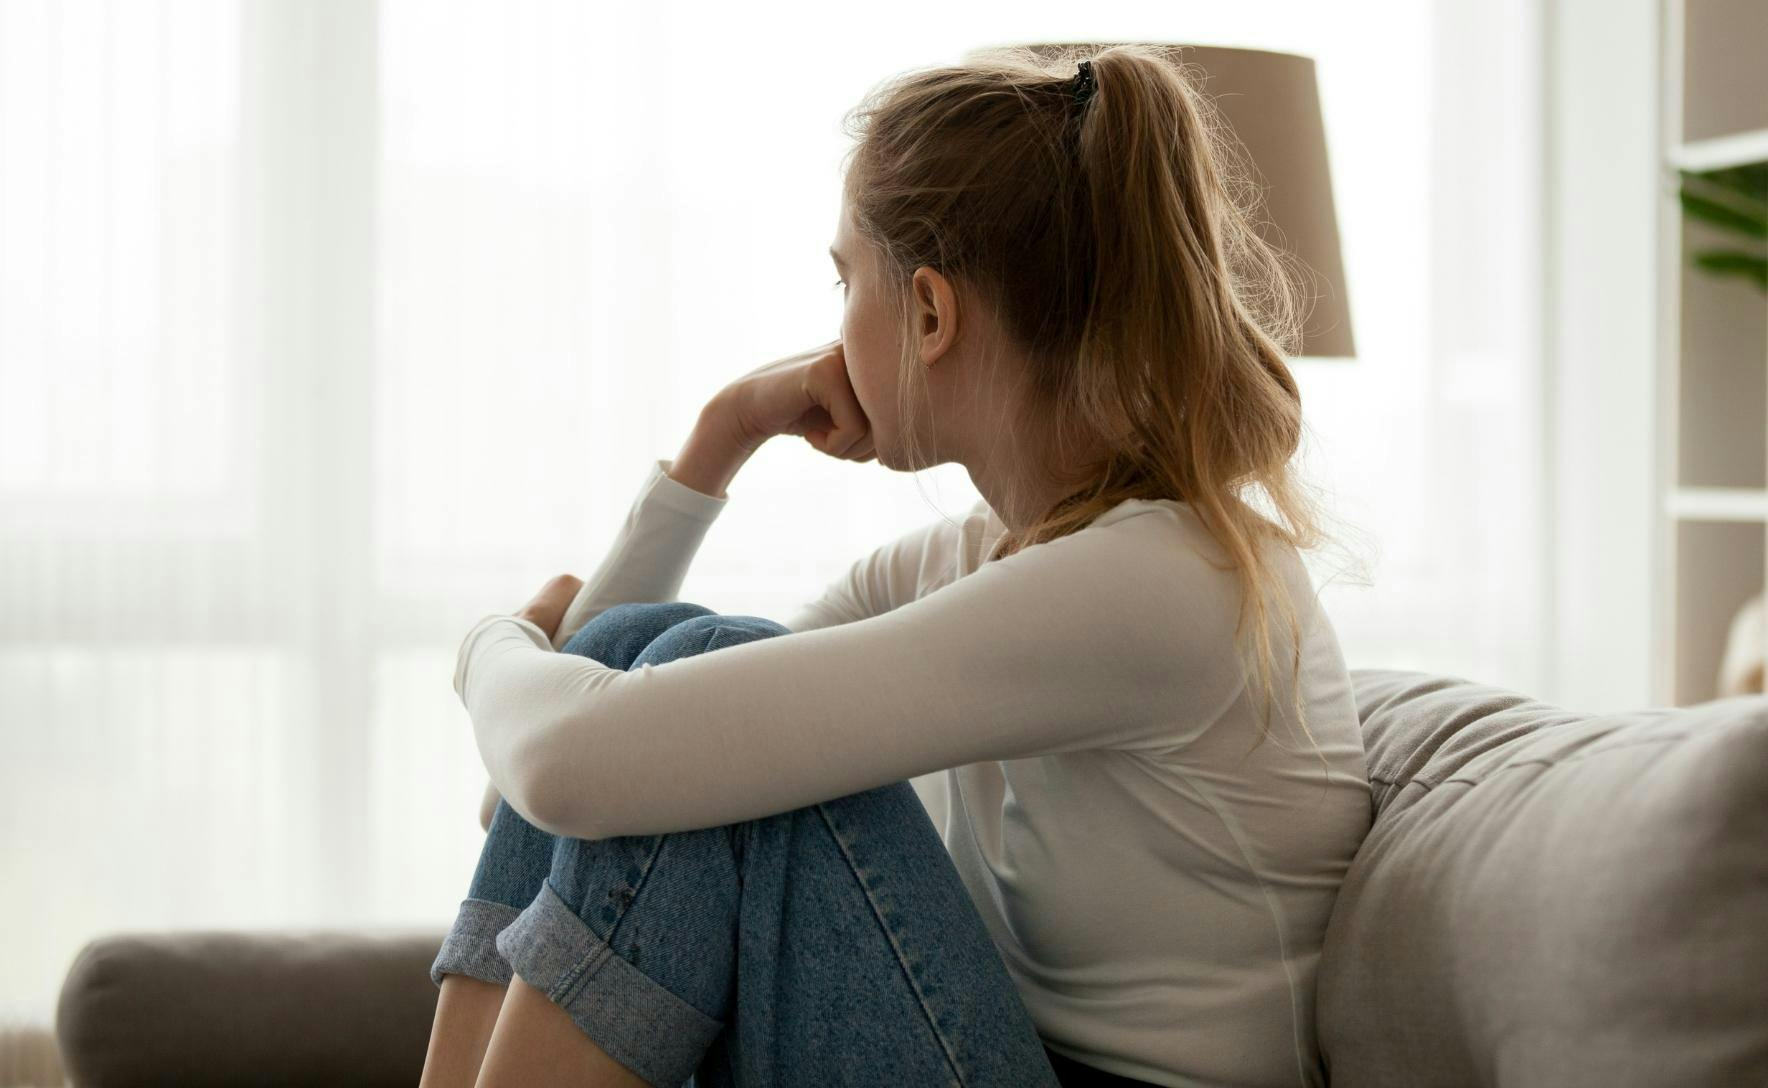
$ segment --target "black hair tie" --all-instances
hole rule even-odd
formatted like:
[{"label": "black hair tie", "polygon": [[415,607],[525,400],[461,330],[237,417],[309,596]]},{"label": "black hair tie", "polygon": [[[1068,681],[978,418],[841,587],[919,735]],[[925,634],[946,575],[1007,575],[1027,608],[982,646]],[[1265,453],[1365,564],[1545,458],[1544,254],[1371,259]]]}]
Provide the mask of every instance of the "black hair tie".
[{"label": "black hair tie", "polygon": [[1077,73],[1074,79],[1073,102],[1078,106],[1084,105],[1091,97],[1095,89],[1095,83],[1090,59],[1079,62]]}]

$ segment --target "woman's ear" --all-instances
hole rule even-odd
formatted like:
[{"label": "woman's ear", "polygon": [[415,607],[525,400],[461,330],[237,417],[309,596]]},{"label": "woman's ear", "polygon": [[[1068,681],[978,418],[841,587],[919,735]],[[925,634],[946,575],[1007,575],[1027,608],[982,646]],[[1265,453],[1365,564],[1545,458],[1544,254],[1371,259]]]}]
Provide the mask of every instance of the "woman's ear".
[{"label": "woman's ear", "polygon": [[911,285],[912,303],[916,309],[916,330],[919,341],[920,356],[924,365],[930,366],[956,343],[959,317],[957,294],[950,279],[928,265],[915,270]]}]

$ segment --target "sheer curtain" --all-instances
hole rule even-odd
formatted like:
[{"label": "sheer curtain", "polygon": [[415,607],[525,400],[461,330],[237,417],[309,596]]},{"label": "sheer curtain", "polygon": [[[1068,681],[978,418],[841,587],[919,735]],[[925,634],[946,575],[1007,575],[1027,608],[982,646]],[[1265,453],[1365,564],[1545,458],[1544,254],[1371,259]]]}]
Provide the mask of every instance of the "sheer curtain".
[{"label": "sheer curtain", "polygon": [[[67,963],[86,939],[123,928],[445,925],[476,859],[482,768],[449,679],[459,638],[481,614],[516,609],[551,574],[592,570],[651,459],[674,455],[705,398],[738,373],[835,336],[841,303],[825,253],[838,210],[839,117],[878,78],[991,42],[1144,38],[1291,50],[1317,57],[1360,353],[1356,362],[1298,361],[1312,431],[1305,460],[1370,564],[1371,585],[1320,572],[1350,662],[1449,671],[1538,691],[1545,682],[1537,289],[1537,32],[1526,0],[1324,6],[1310,3],[934,6],[861,14],[809,3],[763,17],[735,6],[413,0],[225,3],[0,1],[0,840],[4,843],[0,1016],[46,1025]],[[976,494],[954,464],[911,477],[824,459],[799,440],[767,445],[735,483],[682,594],[723,611],[781,615],[887,536],[966,506]]]}]

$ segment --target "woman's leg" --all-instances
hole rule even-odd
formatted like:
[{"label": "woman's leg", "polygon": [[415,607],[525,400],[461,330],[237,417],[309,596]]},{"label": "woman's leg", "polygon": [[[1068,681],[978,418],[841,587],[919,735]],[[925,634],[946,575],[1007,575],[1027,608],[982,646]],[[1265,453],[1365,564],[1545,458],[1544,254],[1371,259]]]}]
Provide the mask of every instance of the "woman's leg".
[{"label": "woman's leg", "polygon": [[442,982],[421,1076],[419,1088],[471,1088],[476,1083],[491,1036],[502,1009],[507,987],[457,973],[449,973]]},{"label": "woman's leg", "polygon": [[[441,990],[419,1088],[470,1088],[475,1084],[511,980],[510,968],[495,948],[496,934],[511,923],[533,899],[552,867],[557,838],[532,826],[501,800],[497,807],[469,889],[430,973]],[[682,602],[609,609],[584,625],[560,650],[622,666],[664,631],[684,619],[711,614],[704,606]]]},{"label": "woman's leg", "polygon": [[[782,1085],[877,1085],[1054,1086],[1058,1083],[1028,1013],[946,850],[911,785],[904,781],[757,820],[661,835],[557,840],[551,871],[523,911],[495,937],[495,947],[522,982],[554,1007],[519,1009],[512,990],[485,1057],[481,1084],[517,1083],[527,1072],[566,1060],[515,1042],[570,1022],[604,1053],[658,1088]],[[789,632],[769,619],[702,612],[672,625],[628,661],[597,659],[626,669]]]}]

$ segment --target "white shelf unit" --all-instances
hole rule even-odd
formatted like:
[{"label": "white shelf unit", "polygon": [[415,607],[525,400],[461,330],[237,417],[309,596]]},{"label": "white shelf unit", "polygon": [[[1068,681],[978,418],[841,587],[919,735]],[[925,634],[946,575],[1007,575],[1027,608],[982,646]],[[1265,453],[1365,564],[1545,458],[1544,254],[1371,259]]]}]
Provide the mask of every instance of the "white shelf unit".
[{"label": "white shelf unit", "polygon": [[1693,251],[1736,240],[1681,212],[1679,170],[1704,171],[1768,160],[1768,0],[1662,0],[1659,203],[1659,512],[1655,702],[1682,706],[1715,698],[1726,642],[1738,611],[1768,584],[1768,297],[1741,277],[1717,277],[1692,265]]}]

